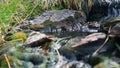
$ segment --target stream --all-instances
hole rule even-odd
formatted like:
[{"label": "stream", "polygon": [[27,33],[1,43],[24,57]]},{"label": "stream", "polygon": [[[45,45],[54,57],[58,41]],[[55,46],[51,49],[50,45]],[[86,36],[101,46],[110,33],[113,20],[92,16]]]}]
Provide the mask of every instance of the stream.
[{"label": "stream", "polygon": [[[41,13],[30,19],[23,21],[23,22],[16,25],[15,28],[18,31],[26,33],[28,37],[27,38],[25,42],[19,42],[16,46],[15,42],[9,45],[15,44],[15,46],[11,46],[10,49],[6,44],[0,48],[6,49],[1,52],[0,51],[0,56],[2,56],[2,54],[6,53],[10,56],[10,60],[12,68],[111,68],[115,67],[116,68],[120,68],[120,56],[119,54],[120,50],[116,47],[119,47],[120,44],[118,43],[120,38],[118,37],[116,33],[115,37],[111,36],[109,32],[109,31],[110,27],[106,26],[104,27],[109,29],[104,29],[103,23],[104,24],[107,20],[107,25],[111,25],[112,27],[111,30],[117,28],[115,27],[120,25],[119,23],[120,19],[119,20],[120,14],[120,0],[94,0],[94,4],[92,6],[91,10],[88,15],[81,11],[79,11],[71,9],[51,10],[47,10]],[[108,22],[116,23],[115,24],[115,26],[113,26]],[[0,59],[1,67],[4,60]],[[104,45],[103,44],[105,45],[99,50],[100,46]],[[118,27],[118,32],[120,28],[120,27]],[[113,21],[110,20],[113,19]],[[96,53],[95,54],[95,55],[92,54]],[[105,40],[108,39],[107,41]]]}]

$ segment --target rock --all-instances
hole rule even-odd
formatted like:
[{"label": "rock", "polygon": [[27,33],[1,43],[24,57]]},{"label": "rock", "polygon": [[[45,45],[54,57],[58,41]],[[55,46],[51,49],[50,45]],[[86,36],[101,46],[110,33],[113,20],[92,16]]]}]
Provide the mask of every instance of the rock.
[{"label": "rock", "polygon": [[47,43],[52,41],[52,39],[48,38],[50,37],[42,33],[33,31],[34,32],[31,32],[29,36],[25,42],[24,45],[30,47],[28,46],[32,47],[41,46]]},{"label": "rock", "polygon": [[[71,59],[84,60],[85,58],[85,60],[91,57],[88,57],[93,54],[105,41],[106,39],[106,34],[102,33],[97,33],[91,34],[87,36],[86,37],[87,33],[85,36],[85,32],[84,34],[73,38],[69,39],[65,46],[61,47],[59,50],[61,55],[65,56],[66,58]],[[108,42],[104,45],[105,46],[101,48],[97,53],[98,54],[109,53],[113,53],[114,49],[115,51],[115,46],[112,46],[112,44]],[[91,41],[90,41],[86,43],[82,42],[85,44],[80,45],[78,44],[79,45],[75,47],[72,45],[76,45],[76,42],[77,44],[80,40],[81,41],[87,37],[88,38],[89,37],[90,38],[91,35],[95,35],[95,37],[91,37]],[[86,41],[89,40],[89,39],[86,39]]]},{"label": "rock", "polygon": [[68,68],[66,67],[71,68],[92,68],[90,65],[84,62],[80,61],[71,61],[73,62],[68,62],[68,63],[62,66],[62,68]]},{"label": "rock", "polygon": [[[86,21],[86,17],[82,12],[74,10],[64,9],[62,10],[56,10],[46,11],[37,16],[36,16],[31,20],[26,20],[23,22],[17,25],[16,27],[22,29],[28,29],[39,30],[45,32],[51,32],[49,31],[54,32],[56,31],[56,32],[60,30],[60,29],[64,31],[67,30],[79,30],[82,23],[84,23]],[[65,29],[62,29],[63,28]]]},{"label": "rock", "polygon": [[91,34],[82,39],[74,45],[72,46],[73,48],[76,47],[81,46],[87,43],[95,41],[99,39],[105,39],[106,38],[106,34],[102,33],[94,33],[92,34]]},{"label": "rock", "polygon": [[[65,64],[61,65],[61,67],[57,67],[57,64],[55,68],[92,68],[90,65],[84,62],[80,61],[70,61],[72,62],[68,62]],[[60,66],[60,63],[59,64]]]},{"label": "rock", "polygon": [[110,18],[102,22],[101,26],[109,26],[114,25],[120,21],[120,16],[117,16],[119,17]]},{"label": "rock", "polygon": [[92,68],[89,64],[82,61],[79,61],[75,60],[71,61],[62,56],[61,55],[61,60],[57,62],[53,65],[51,65],[53,66],[49,68]]},{"label": "rock", "polygon": [[120,36],[120,22],[118,23],[114,26],[113,27],[110,31],[109,36],[115,36],[113,37],[118,36]]},{"label": "rock", "polygon": [[[102,23],[100,27],[101,31],[108,33],[110,37],[111,36],[112,37],[117,35],[117,37],[120,33],[120,26],[119,28],[120,24],[120,16],[117,17],[111,18],[110,18],[106,20]],[[107,31],[110,29],[110,32]]]}]

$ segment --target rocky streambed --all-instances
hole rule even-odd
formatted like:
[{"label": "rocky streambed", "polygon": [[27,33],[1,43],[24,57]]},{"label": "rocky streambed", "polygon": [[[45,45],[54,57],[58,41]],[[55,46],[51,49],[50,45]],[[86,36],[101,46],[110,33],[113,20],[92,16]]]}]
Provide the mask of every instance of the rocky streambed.
[{"label": "rocky streambed", "polygon": [[[119,16],[106,18],[107,16],[102,19],[104,21],[98,21],[96,20],[92,21],[88,21],[88,18],[84,12],[75,10],[64,9],[62,10],[51,10],[43,12],[29,20],[26,20],[16,25],[15,28],[18,32],[22,32],[28,35],[26,40],[24,41],[26,42],[19,42],[16,44],[11,42],[12,44],[5,44],[2,46],[0,48],[3,49],[0,53],[1,56],[6,53],[9,57],[10,64],[12,68],[94,68],[114,68],[112,67],[119,68],[120,66],[119,43],[119,37],[120,31],[119,33],[120,28],[119,23]],[[1,59],[1,66],[4,61],[5,60]],[[95,11],[91,10],[91,13]],[[10,47],[6,46],[10,45]],[[22,35],[17,34],[20,36]],[[5,65],[4,63],[3,66]]]}]

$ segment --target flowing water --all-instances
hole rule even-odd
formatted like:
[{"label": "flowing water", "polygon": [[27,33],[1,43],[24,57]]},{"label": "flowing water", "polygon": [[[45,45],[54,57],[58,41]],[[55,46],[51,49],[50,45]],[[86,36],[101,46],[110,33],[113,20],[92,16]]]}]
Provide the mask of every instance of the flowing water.
[{"label": "flowing water", "polygon": [[[100,9],[96,9],[100,11],[101,11],[106,14],[106,15],[99,20],[100,24],[101,23],[106,20],[110,18],[116,17],[120,16],[120,0],[95,0],[95,4],[94,2],[95,6],[98,6],[98,3],[101,4],[99,6],[103,8],[102,10]],[[98,8],[100,7],[96,7]],[[105,9],[105,7],[106,7],[106,8]],[[107,9],[107,10],[106,11],[106,9]]]},{"label": "flowing water", "polygon": [[[75,67],[77,68],[81,68],[84,66],[80,67],[82,66],[78,66],[82,64],[86,67],[83,68],[92,68],[88,64],[81,62],[81,60],[84,61],[86,60],[89,61],[88,54],[92,54],[103,42],[104,44],[105,39],[101,39],[97,41],[90,42],[81,46],[82,47],[78,47],[70,49],[68,45],[70,45],[72,46],[73,44],[78,42],[87,35],[90,34],[86,32],[89,32],[92,28],[96,28],[94,29],[98,30],[100,25],[98,22],[94,21],[94,24],[87,26],[89,25],[83,25],[78,19],[74,19],[76,20],[68,21],[66,19],[65,23],[63,20],[62,23],[58,23],[54,25],[47,26],[45,25],[46,27],[38,31],[45,33],[59,34],[61,38],[63,38],[67,36],[73,36],[73,37],[72,39],[66,40],[62,40],[65,41],[60,44],[61,43],[56,43],[57,41],[56,39],[54,45],[56,45],[58,48],[57,44],[58,45],[62,48],[59,49],[61,57],[61,61],[58,61],[57,53],[56,53],[55,49],[51,49],[53,48],[52,44],[50,44],[50,47],[47,53],[43,52],[43,50],[37,47],[35,48],[22,48],[21,46],[21,52],[19,52],[19,50],[20,48],[14,50],[9,53],[14,56],[14,55],[18,54],[19,55],[18,57],[19,65],[24,66],[25,66],[25,68],[29,67],[36,68],[40,68],[46,66],[46,68],[62,68],[59,66],[63,66],[67,65],[72,67],[73,66],[77,66]],[[93,10],[91,10],[96,12],[97,13],[92,12],[90,16],[91,16],[98,13],[99,15],[94,15],[99,17],[97,18],[100,18],[99,22],[101,23],[106,20],[110,18],[112,18],[120,16],[120,0],[95,0],[98,1],[102,4],[94,9],[95,6],[93,6]],[[100,53],[108,52],[112,53],[113,50],[114,52],[114,47],[116,46],[112,46],[112,44],[107,43],[105,47],[101,49]],[[55,15],[58,17],[58,21],[59,20],[63,18],[62,16],[67,16],[66,14],[66,10],[65,9],[65,14],[63,15],[60,14],[61,15]],[[39,16],[38,16],[33,23],[35,23],[36,21],[40,22],[45,20],[40,19]],[[46,20],[48,17],[47,15],[45,18],[45,14],[43,14],[42,18]],[[74,23],[77,21],[79,21],[79,23]],[[98,16],[101,15],[102,19]],[[103,17],[101,13],[103,13],[104,16]],[[46,56],[43,56],[43,54],[46,54]],[[85,24],[87,23],[85,19]],[[97,12],[100,10],[100,13]],[[57,18],[55,16],[55,18],[56,20]],[[50,24],[51,24],[50,20],[49,23]],[[57,38],[58,40],[59,42],[59,38]],[[98,5],[97,3],[94,4]],[[61,16],[62,17],[59,17],[57,16]],[[50,12],[49,13],[46,14],[50,14]],[[91,28],[91,29],[89,28],[90,26]],[[74,37],[73,35],[74,35],[76,36]],[[59,13],[62,11],[58,12]],[[70,20],[72,19],[71,17]],[[99,9],[100,7],[101,9]],[[48,15],[50,16],[52,15]],[[54,17],[53,19],[54,21]],[[82,32],[83,30],[83,34]],[[84,32],[85,30],[85,34]],[[67,43],[65,42],[67,41]],[[64,45],[65,44],[67,45]],[[96,63],[96,60],[95,61]],[[42,65],[44,66],[41,66]]]}]

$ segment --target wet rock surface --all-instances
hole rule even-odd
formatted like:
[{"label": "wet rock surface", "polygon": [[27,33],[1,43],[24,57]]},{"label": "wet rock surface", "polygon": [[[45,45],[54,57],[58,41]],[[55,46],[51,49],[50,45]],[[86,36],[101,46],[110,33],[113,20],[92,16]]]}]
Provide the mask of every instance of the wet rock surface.
[{"label": "wet rock surface", "polygon": [[86,21],[86,17],[82,12],[74,10],[64,9],[62,10],[47,11],[46,11],[37,16],[34,17],[33,20],[27,20],[17,25],[17,28],[21,28],[23,29],[27,28],[27,29],[29,28],[35,30],[40,30],[42,32],[56,32],[60,30],[62,31],[71,30],[80,30],[80,28],[81,24],[85,22]]},{"label": "wet rock surface", "polygon": [[[73,10],[63,9],[65,10],[50,11],[46,11],[35,17],[31,20],[27,20],[22,23],[20,23],[17,27],[23,30],[27,30],[28,29],[33,30],[29,35],[29,36],[24,44],[22,52],[18,53],[22,55],[19,57],[17,57],[21,63],[21,61],[23,62],[19,65],[22,65],[28,67],[29,67],[29,63],[33,68],[35,67],[39,67],[54,68],[65,68],[67,67],[72,68],[70,67],[76,68],[80,68],[82,67],[87,68],[91,68],[95,66],[93,65],[95,64],[91,63],[94,58],[92,55],[104,42],[106,39],[107,34],[103,33],[101,33],[105,35],[104,37],[98,36],[101,38],[96,39],[96,37],[91,37],[91,40],[93,40],[93,41],[89,41],[85,43],[83,41],[83,43],[84,44],[73,47],[72,46],[81,41],[82,42],[82,39],[85,39],[85,37],[95,32],[95,33],[100,31],[99,30],[103,24],[102,25],[99,23],[95,21],[91,22],[86,22],[85,24],[86,18],[87,17],[82,16],[80,12]],[[99,54],[104,56],[104,54],[110,54],[110,56],[113,55],[116,48],[116,47],[111,44],[108,42],[107,42],[104,47],[100,49],[95,57],[99,55]],[[53,36],[55,32],[56,33],[60,35],[52,37],[52,40],[48,35],[52,33]],[[13,55],[15,55],[15,53],[13,52],[9,52]],[[114,24],[112,29],[115,29],[115,27]],[[104,27],[108,27],[108,28],[110,27],[106,26]],[[25,65],[23,64],[26,63]],[[25,49],[24,47],[25,45]],[[118,53],[117,51],[116,53]],[[108,32],[108,29],[107,30]],[[40,32],[37,32],[38,31]]]},{"label": "wet rock surface", "polygon": [[[117,64],[117,66],[119,66],[118,64],[120,59],[119,58],[119,50],[115,45],[110,43],[116,43],[120,44],[118,40],[120,39],[118,36],[120,35],[119,30],[120,30],[119,17],[120,16],[114,16],[116,15],[115,12],[119,10],[118,9],[114,12],[113,10],[109,10],[115,13],[108,18],[107,17],[103,19],[102,24],[98,22],[95,21],[91,22],[86,22],[86,16],[79,11],[73,10],[64,9],[62,10],[46,11],[37,16],[30,20],[27,20],[17,25],[16,28],[17,28],[23,31],[29,29],[27,30],[31,30],[26,41],[25,40],[24,45],[22,42],[19,46],[18,44],[14,47],[15,46],[11,46],[11,48],[8,53],[8,49],[5,47],[0,47],[5,49],[0,55],[6,53],[14,57],[12,57],[16,63],[12,63],[10,64],[14,66],[18,65],[23,68],[94,68],[92,67],[97,68],[99,65],[98,60],[100,62],[102,58],[100,57],[108,56],[106,57],[111,59],[113,60],[107,63],[108,66],[112,64],[111,62],[114,61],[113,64]],[[99,36],[100,37],[96,36],[91,37],[92,33],[96,34],[96,32],[98,33],[102,32],[101,33],[105,35],[103,37]],[[99,50],[95,56],[92,56],[93,53],[103,44],[105,45]],[[53,36],[55,32],[56,33],[60,35],[59,36],[55,36],[51,38],[49,35],[43,33],[51,33]],[[102,5],[102,6],[106,6],[108,10],[109,9],[107,5],[109,4],[103,4],[101,1]],[[111,28],[109,33],[109,30],[110,26],[108,25],[112,23]],[[108,42],[105,42],[107,38],[107,37],[111,36],[109,37],[111,38],[106,41]],[[101,29],[106,31],[108,32],[98,31]],[[97,56],[98,58],[99,56],[100,60],[96,59]],[[74,47],[75,44],[78,43],[77,46]],[[116,40],[112,42],[111,41],[111,40]],[[95,1],[96,5],[98,4]],[[109,13],[107,11],[108,15],[109,16]],[[115,2],[111,3],[114,4],[114,3]],[[112,8],[114,8],[113,5]],[[87,40],[82,40],[85,39]],[[115,60],[117,59],[118,61]],[[98,63],[98,66],[95,65],[97,65]],[[113,36],[114,34],[114,38]],[[116,38],[117,36],[117,40]]]},{"label": "wet rock surface", "polygon": [[24,46],[29,47],[38,47],[36,46],[40,47],[43,46],[47,43],[49,43],[53,40],[49,38],[50,37],[42,33],[33,31],[33,32],[30,33],[28,37],[24,43]]}]

